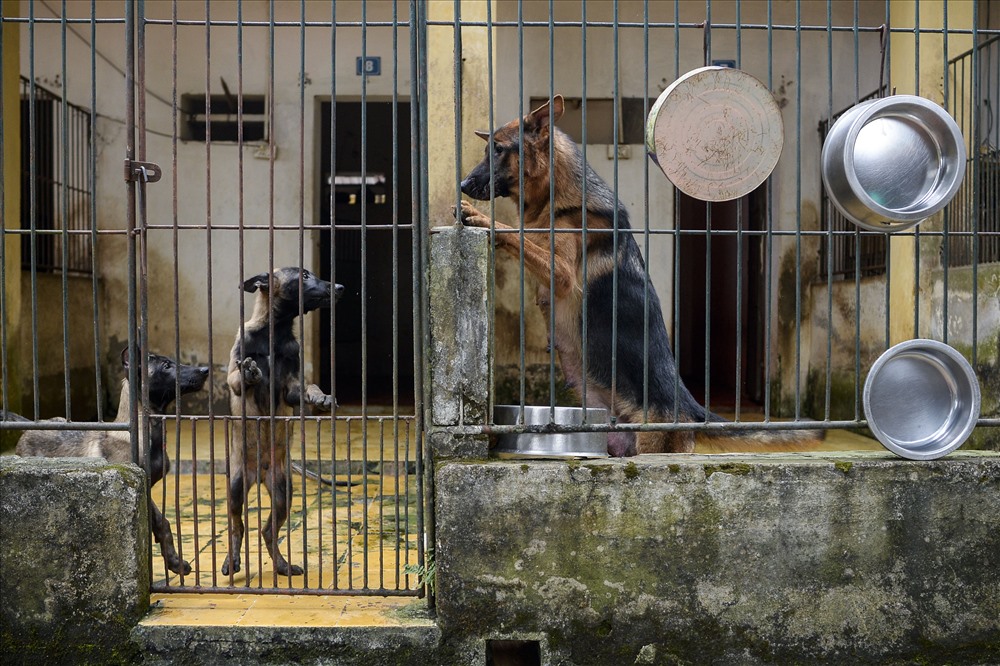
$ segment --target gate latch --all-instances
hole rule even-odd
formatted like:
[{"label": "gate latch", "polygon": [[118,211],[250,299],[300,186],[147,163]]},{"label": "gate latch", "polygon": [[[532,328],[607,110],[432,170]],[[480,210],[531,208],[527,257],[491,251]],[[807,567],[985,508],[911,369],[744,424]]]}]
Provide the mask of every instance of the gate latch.
[{"label": "gate latch", "polygon": [[142,162],[126,159],[124,163],[124,177],[127,182],[156,182],[160,180],[162,173],[160,166],[154,163],[148,162]]}]

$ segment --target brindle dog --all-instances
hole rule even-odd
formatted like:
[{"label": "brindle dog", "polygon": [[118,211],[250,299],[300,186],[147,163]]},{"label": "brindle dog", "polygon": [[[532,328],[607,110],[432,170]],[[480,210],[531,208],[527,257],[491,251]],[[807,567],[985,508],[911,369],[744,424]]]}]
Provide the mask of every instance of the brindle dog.
[{"label": "brindle dog", "polygon": [[[113,463],[133,462],[129,431],[81,431],[27,430],[21,437],[14,451],[22,456],[63,457],[102,457]],[[209,367],[180,364],[165,356],[148,353],[146,384],[148,388],[149,414],[164,414],[176,398],[178,387],[181,395],[201,390],[210,372]],[[185,576],[191,572],[190,564],[179,557],[175,549],[171,526],[155,503],[150,503],[151,530],[161,549],[168,570]],[[150,443],[149,458],[150,488],[163,478],[171,467],[165,447],[165,425],[162,417],[152,416],[149,420]],[[130,416],[130,397],[128,349],[122,349],[121,362],[127,377],[122,382],[120,397],[115,423],[128,423]],[[145,415],[139,408],[139,464],[144,464],[147,447],[143,436]],[[140,383],[136,393],[142,401],[142,374],[137,373]],[[13,414],[7,414],[19,421],[23,418]],[[56,422],[66,420],[58,418],[49,421]]]},{"label": "brindle dog", "polygon": [[343,292],[343,285],[334,285],[301,268],[283,268],[247,279],[242,286],[244,291],[257,294],[251,318],[241,326],[232,349],[228,370],[233,431],[230,448],[231,474],[227,494],[230,525],[230,549],[221,571],[227,575],[241,570],[240,548],[244,533],[243,510],[249,488],[263,480],[271,499],[271,513],[263,528],[263,537],[276,572],[281,575],[302,575],[302,567],[288,564],[278,548],[279,532],[289,513],[291,486],[286,470],[286,459],[291,429],[288,419],[303,397],[306,404],[328,412],[333,403],[332,397],[313,384],[303,386],[300,376],[300,345],[294,334],[294,321],[299,315],[330,306]]}]

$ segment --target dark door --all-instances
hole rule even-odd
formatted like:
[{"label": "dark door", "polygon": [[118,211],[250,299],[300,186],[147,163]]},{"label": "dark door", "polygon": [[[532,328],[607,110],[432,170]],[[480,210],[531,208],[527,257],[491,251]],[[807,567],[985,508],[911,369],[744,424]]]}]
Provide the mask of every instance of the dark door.
[{"label": "dark door", "polygon": [[[740,219],[743,231],[763,229],[764,189],[759,189],[739,200],[709,204],[678,192],[680,227],[684,230],[705,231],[711,222],[712,233],[710,252],[706,233],[685,234],[681,236],[680,252],[679,327],[679,369],[684,382],[699,401],[704,403],[706,390],[706,363],[708,368],[708,393],[713,412],[733,407],[738,393],[742,404],[760,402],[763,397],[762,352],[763,302],[761,296],[762,236],[749,234],[735,235]],[[737,386],[737,349],[739,349],[740,386]],[[738,246],[742,244],[742,257],[738,256]]]},{"label": "dark door", "polygon": [[[392,404],[394,373],[401,403],[413,402],[413,304],[410,155],[410,112],[408,102],[395,105],[397,142],[392,141],[394,108],[391,102],[367,102],[364,129],[362,133],[362,102],[337,102],[334,136],[336,149],[335,164],[331,165],[331,103],[325,102],[320,107],[320,220],[330,223],[330,187],[334,188],[334,217],[337,230],[320,232],[320,275],[330,280],[331,257],[335,263],[335,280],[346,288],[336,309],[333,345],[322,344],[320,377],[323,390],[333,389],[331,379],[335,379],[335,395],[342,406],[360,402],[364,386],[369,404]],[[321,340],[331,340],[331,318],[324,317],[321,324]],[[362,152],[367,172],[362,174]]]}]

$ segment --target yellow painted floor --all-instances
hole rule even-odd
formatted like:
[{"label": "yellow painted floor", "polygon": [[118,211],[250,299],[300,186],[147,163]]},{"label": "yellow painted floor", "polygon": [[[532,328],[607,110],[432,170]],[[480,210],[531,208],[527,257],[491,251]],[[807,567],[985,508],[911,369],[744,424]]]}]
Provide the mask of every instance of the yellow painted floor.
[{"label": "yellow painted floor", "polygon": [[405,610],[424,607],[427,603],[420,599],[392,597],[359,597],[296,595],[291,596],[169,593],[153,595],[151,611],[141,622],[146,626],[307,626],[330,627],[363,626],[400,626],[431,621],[416,619]]},{"label": "yellow painted floor", "polygon": [[[391,626],[414,623],[401,609],[422,608],[427,602],[413,597],[383,596],[378,593],[418,589],[418,576],[411,572],[417,561],[417,487],[412,419],[375,415],[365,420],[352,416],[330,422],[309,421],[295,426],[291,460],[344,484],[333,487],[310,476],[294,474],[291,516],[282,532],[281,547],[286,559],[305,568],[304,576],[276,577],[259,534],[270,507],[266,488],[251,489],[249,500],[249,552],[244,538],[241,573],[225,577],[220,570],[228,550],[228,525],[226,503],[226,449],[228,442],[225,420],[188,420],[168,425],[167,445],[173,471],[153,489],[154,499],[171,523],[180,555],[190,561],[193,571],[183,579],[166,572],[158,546],[154,544],[153,585],[185,590],[153,593],[151,613],[143,620],[144,625]],[[823,442],[806,450],[815,451],[882,450],[879,442],[847,431],[830,431]],[[283,588],[284,594],[261,594],[264,588]],[[352,595],[325,594],[332,590],[351,591]],[[712,453],[711,447],[699,446],[698,453]],[[192,588],[207,589],[206,593],[188,592]],[[743,420],[754,420],[752,415],[742,414]],[[370,596],[354,596],[368,590]]]},{"label": "yellow painted floor", "polygon": [[[158,546],[153,544],[153,584],[161,590],[152,595],[152,610],[143,623],[185,625],[354,626],[392,626],[404,622],[395,612],[405,607],[427,603],[412,596],[382,596],[419,588],[418,576],[406,570],[417,564],[417,486],[412,418],[375,415],[365,419],[354,416],[338,419],[332,428],[329,420],[294,424],[291,461],[342,485],[333,486],[320,482],[314,474],[293,473],[291,512],[279,541],[285,559],[304,568],[304,576],[276,576],[260,534],[271,507],[265,486],[251,488],[248,499],[247,537],[243,540],[241,572],[228,577],[220,572],[228,550],[229,529],[226,496],[226,450],[229,442],[226,420],[182,420],[180,424],[168,423],[166,446],[173,466],[169,475],[153,489],[153,499],[171,523],[179,555],[190,562],[193,573],[182,578],[166,571]],[[281,588],[284,594],[261,594],[267,588]],[[351,596],[323,594],[343,590]],[[309,594],[288,594],[295,589]],[[194,587],[208,592],[189,592]],[[368,591],[372,596],[353,596]]]}]

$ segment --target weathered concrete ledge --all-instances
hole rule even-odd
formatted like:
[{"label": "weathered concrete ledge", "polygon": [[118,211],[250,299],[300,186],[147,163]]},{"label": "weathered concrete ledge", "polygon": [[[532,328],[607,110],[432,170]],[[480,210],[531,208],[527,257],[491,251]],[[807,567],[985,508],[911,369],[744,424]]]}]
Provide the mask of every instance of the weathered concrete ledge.
[{"label": "weathered concrete ledge", "polygon": [[128,633],[148,608],[150,579],[148,560],[150,543],[144,472],[136,465],[112,465],[101,459],[66,458],[26,458],[0,456],[0,653],[5,663],[116,663],[133,661],[136,657]]},{"label": "weathered concrete ledge", "polygon": [[437,582],[439,621],[446,640],[524,638],[540,641],[544,664],[711,663],[998,663],[1000,651],[1000,455],[957,453],[933,462],[909,462],[881,453],[737,456],[641,456],[630,460],[449,462],[436,470]]},{"label": "weathered concrete ledge", "polygon": [[440,631],[430,620],[411,626],[329,627],[197,626],[138,625],[133,632],[133,639],[141,648],[144,665],[283,664],[332,664],[356,666],[383,666],[389,664],[438,664]]}]

